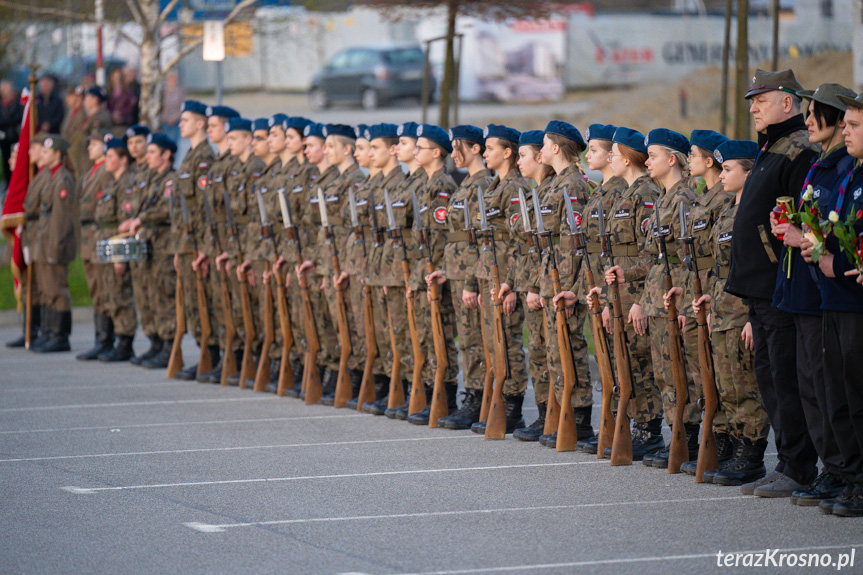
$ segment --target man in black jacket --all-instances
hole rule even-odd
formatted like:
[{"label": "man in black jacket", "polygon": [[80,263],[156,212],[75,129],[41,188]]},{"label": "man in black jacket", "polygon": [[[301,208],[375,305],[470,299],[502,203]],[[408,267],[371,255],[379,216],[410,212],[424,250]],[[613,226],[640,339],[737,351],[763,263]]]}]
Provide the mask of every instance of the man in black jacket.
[{"label": "man in black jacket", "polygon": [[59,134],[65,113],[64,104],[58,92],[56,80],[52,75],[46,75],[41,78],[38,85],[37,106],[37,112],[39,124],[39,130],[54,134]]},{"label": "man in black jacket", "polygon": [[[742,493],[768,497],[790,497],[795,490],[803,488],[816,476],[817,455],[808,433],[798,389],[796,366],[796,331],[792,314],[772,308],[781,243],[769,233],[769,215],[780,196],[798,197],[816,152],[808,140],[808,134],[800,108],[801,101],[795,92],[803,89],[791,70],[772,72],[757,70],[751,86],[745,97],[751,101],[750,109],[758,134],[759,154],[746,182],[734,224],[730,268],[725,290],[746,300],[755,344],[754,365],[758,386],[774,432],[779,461],[774,472],[759,480],[741,487]],[[766,442],[750,446],[749,465],[761,465]]]}]

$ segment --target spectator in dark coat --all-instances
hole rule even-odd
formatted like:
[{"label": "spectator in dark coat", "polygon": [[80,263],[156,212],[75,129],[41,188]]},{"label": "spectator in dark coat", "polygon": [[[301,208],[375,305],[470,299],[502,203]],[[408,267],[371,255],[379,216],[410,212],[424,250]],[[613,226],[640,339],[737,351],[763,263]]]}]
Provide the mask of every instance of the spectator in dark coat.
[{"label": "spectator in dark coat", "polygon": [[39,126],[39,130],[54,134],[58,134],[65,114],[64,105],[56,87],[56,80],[53,76],[47,75],[41,78],[38,85],[37,108]]},{"label": "spectator in dark coat", "polygon": [[23,112],[23,107],[20,102],[20,96],[15,90],[13,85],[9,80],[0,81],[0,153],[5,162],[10,158],[12,146],[18,141]]}]

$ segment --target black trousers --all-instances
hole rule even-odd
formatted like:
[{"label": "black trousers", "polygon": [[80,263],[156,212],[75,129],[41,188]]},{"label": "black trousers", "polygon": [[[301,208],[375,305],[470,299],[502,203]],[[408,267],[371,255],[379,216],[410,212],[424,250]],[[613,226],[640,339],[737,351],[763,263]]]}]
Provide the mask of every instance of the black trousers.
[{"label": "black trousers", "polygon": [[843,461],[841,468],[841,475],[848,485],[855,485],[858,490],[863,490],[863,314],[846,312],[824,311],[823,322],[825,389],[830,420]]},{"label": "black trousers", "polygon": [[773,308],[771,300],[749,299],[748,303],[755,348],[754,353],[754,367],[758,386],[774,433],[779,462],[775,469],[801,484],[809,484],[817,474],[817,454],[809,435],[798,388],[797,369],[797,335],[793,315]]},{"label": "black trousers", "polygon": [[821,315],[807,315],[795,314],[794,319],[797,335],[797,366],[798,384],[802,406],[810,438],[827,472],[838,474],[842,464],[842,456],[836,442],[826,399],[824,373],[823,319]]}]

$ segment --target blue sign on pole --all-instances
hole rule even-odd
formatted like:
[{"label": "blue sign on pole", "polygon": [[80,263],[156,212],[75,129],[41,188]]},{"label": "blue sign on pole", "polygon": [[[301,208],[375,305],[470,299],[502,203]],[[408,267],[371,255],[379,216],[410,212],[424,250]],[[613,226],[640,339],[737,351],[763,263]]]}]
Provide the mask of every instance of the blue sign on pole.
[{"label": "blue sign on pole", "polygon": [[[168,16],[168,21],[177,21],[179,9],[184,8],[191,10],[193,13],[192,20],[197,21],[220,19],[226,17],[240,1],[238,0],[182,0]],[[255,4],[256,7],[267,6],[289,6],[292,4],[291,0],[258,0]],[[170,0],[160,0],[160,5],[163,10],[166,7]]]}]

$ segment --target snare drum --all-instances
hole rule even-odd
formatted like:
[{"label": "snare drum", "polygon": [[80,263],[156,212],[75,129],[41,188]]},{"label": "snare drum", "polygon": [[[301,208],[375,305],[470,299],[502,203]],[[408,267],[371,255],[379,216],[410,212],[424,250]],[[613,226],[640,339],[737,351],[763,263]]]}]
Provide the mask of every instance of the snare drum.
[{"label": "snare drum", "polygon": [[122,263],[145,260],[149,253],[149,243],[145,240],[134,237],[116,236],[105,240],[96,241],[96,254],[99,261],[105,263]]}]

